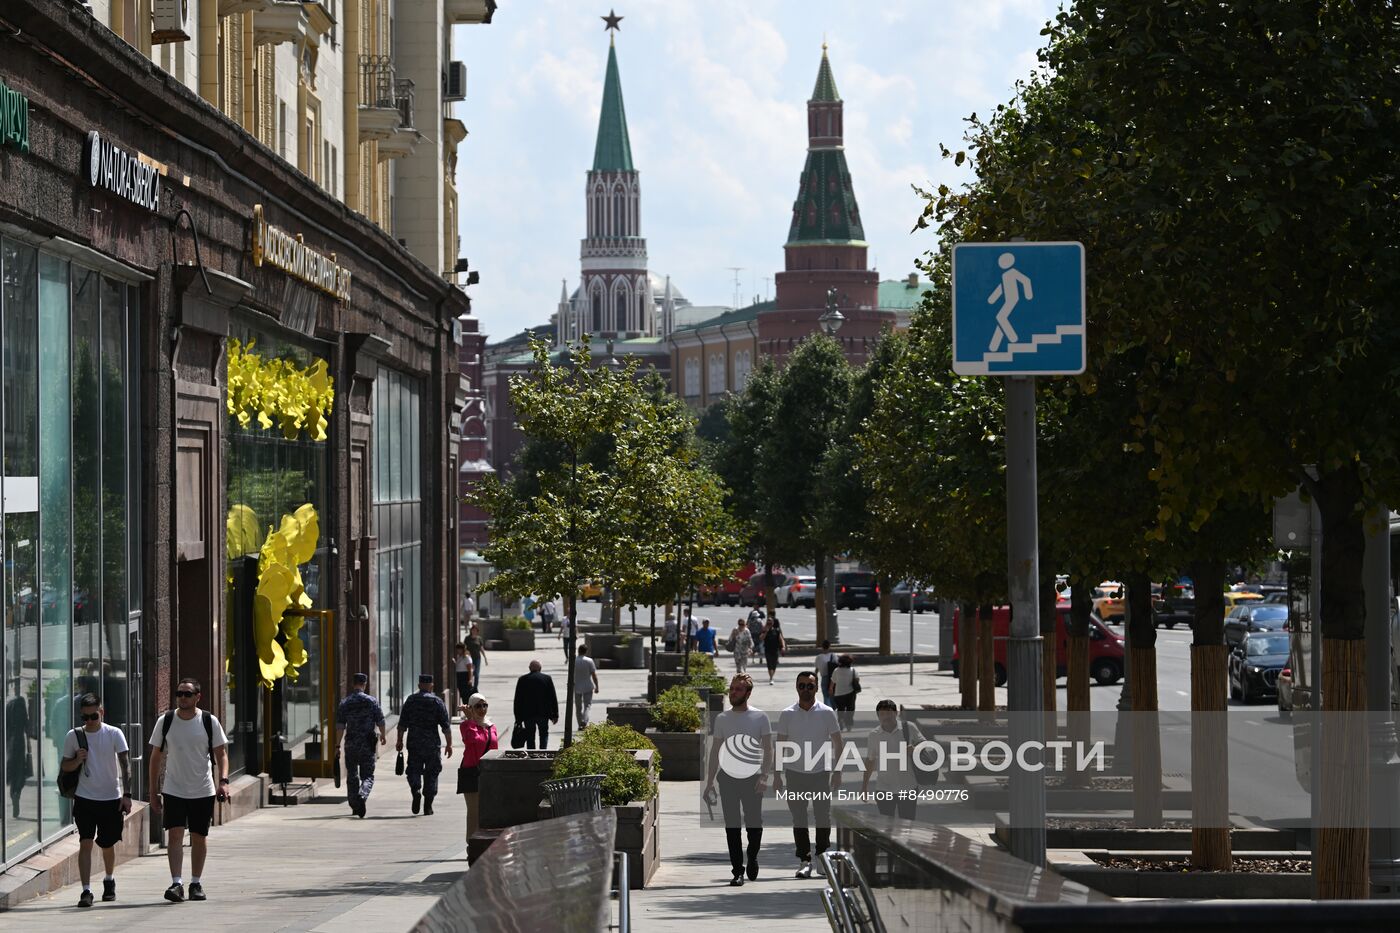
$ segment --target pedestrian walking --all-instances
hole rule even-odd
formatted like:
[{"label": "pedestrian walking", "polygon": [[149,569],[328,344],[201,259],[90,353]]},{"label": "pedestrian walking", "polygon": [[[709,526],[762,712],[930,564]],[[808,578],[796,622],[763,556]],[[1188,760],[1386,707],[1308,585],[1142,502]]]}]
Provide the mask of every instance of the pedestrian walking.
[{"label": "pedestrian walking", "polygon": [[702,618],[700,628],[695,632],[694,639],[695,648],[705,654],[716,657],[718,653],[717,646],[716,631],[712,628],[709,618]]},{"label": "pedestrian walking", "polygon": [[470,591],[466,590],[462,600],[461,612],[463,625],[469,625],[476,611],[476,604]]},{"label": "pedestrian walking", "polygon": [[730,647],[732,651],[736,667],[736,673],[746,673],[748,661],[754,649],[754,641],[743,619],[739,619],[733,632],[730,637]]},{"label": "pedestrian walking", "polygon": [[[763,832],[761,807],[774,760],[771,727],[766,713],[747,705],[755,683],[748,674],[736,674],[730,682],[729,697],[731,708],[716,717],[703,799],[712,806],[717,798],[721,804],[732,871],[731,886],[743,886],[745,879],[755,880],[759,872],[759,855]],[[742,748],[746,745],[761,747],[762,752],[756,773],[748,773],[747,760],[728,767],[740,767],[743,773],[738,776],[720,768],[721,749],[730,746]],[[746,854],[740,831],[741,826],[746,830],[748,846]],[[750,742],[728,742],[736,736],[746,736]]]},{"label": "pedestrian walking", "polygon": [[385,720],[379,700],[367,693],[368,674],[357,673],[352,677],[352,690],[337,706],[336,723],[341,729],[348,803],[353,815],[364,819],[368,800],[373,787],[377,754],[374,737],[377,728],[380,747],[387,744]]},{"label": "pedestrian walking", "polygon": [[186,831],[191,835],[192,869],[188,895],[190,901],[206,901],[201,879],[207,856],[207,837],[213,820],[215,803],[227,801],[228,774],[227,737],[218,719],[210,711],[199,709],[203,689],[197,680],[186,677],[176,685],[175,707],[157,718],[149,743],[149,782],[152,814],[161,816],[167,834],[167,857],[172,881],[164,895],[167,900],[178,903],[186,900],[183,882],[183,842]]},{"label": "pedestrian walking", "polygon": [[840,786],[841,775],[837,765],[844,745],[835,710],[816,700],[818,685],[816,675],[804,669],[796,677],[797,702],[781,711],[776,735],[780,744],[791,742],[797,746],[799,754],[775,773],[774,786],[777,791],[788,789],[788,807],[792,819],[795,853],[799,862],[796,878],[810,878],[812,874],[812,844],[808,821],[809,805],[815,819],[816,829],[816,856],[820,856],[830,845],[831,831],[830,810],[833,790]]},{"label": "pedestrian walking", "polygon": [[695,650],[695,646],[696,624],[693,618],[691,609],[688,606],[684,611],[680,626],[686,652]]},{"label": "pedestrian walking", "polygon": [[[915,749],[927,740],[915,724],[905,719],[901,724],[896,703],[890,699],[882,699],[875,706],[880,723],[867,734],[864,775],[862,793],[868,793],[872,775],[875,779],[876,789],[882,793],[875,803],[880,814],[908,820],[916,819],[919,774],[916,770]],[[928,755],[919,756],[919,761],[928,761]]]},{"label": "pedestrian walking", "polygon": [[853,726],[856,697],[862,688],[850,654],[841,654],[838,659],[838,663],[831,676],[833,701],[833,708],[837,711],[839,720],[843,729],[849,729]]},{"label": "pedestrian walking", "polygon": [[762,647],[762,637],[766,620],[762,608],[754,607],[747,616],[746,624],[752,638],[754,647],[754,658]]},{"label": "pedestrian walking", "polygon": [[667,652],[676,652],[678,645],[678,625],[675,617],[668,617],[665,621],[663,627],[663,636],[664,650]]},{"label": "pedestrian walking", "polygon": [[572,616],[566,614],[561,617],[560,630],[561,645],[563,650],[565,663],[566,667],[574,661],[570,645],[570,634],[573,630],[574,622]]},{"label": "pedestrian walking", "polygon": [[396,751],[403,752],[405,744],[404,735],[408,733],[406,777],[412,794],[411,813],[433,815],[433,801],[437,793],[439,776],[442,769],[438,732],[445,738],[445,749],[441,753],[441,758],[450,758],[452,754],[452,741],[449,718],[445,704],[433,691],[434,675],[424,672],[419,679],[419,691],[406,698],[401,707],[397,728]]},{"label": "pedestrian walking", "polygon": [[91,907],[94,899],[90,884],[93,843],[101,850],[104,869],[102,901],[116,900],[115,865],[115,845],[122,840],[125,817],[132,809],[128,746],[123,731],[102,721],[105,711],[95,693],[85,693],[79,698],[80,726],[67,734],[60,766],[63,772],[80,771],[74,799],[73,814],[80,840],[78,866],[82,887],[78,907]]},{"label": "pedestrian walking", "polygon": [[459,708],[464,708],[467,699],[474,691],[473,683],[475,666],[464,641],[455,644],[454,653],[454,658],[456,690],[453,713],[454,717],[458,714]]},{"label": "pedestrian walking", "polygon": [[588,725],[588,717],[594,693],[599,689],[596,664],[587,655],[587,644],[580,644],[577,649],[577,656],[574,662],[574,695],[576,716],[580,730]]},{"label": "pedestrian walking", "polygon": [[479,691],[483,668],[487,662],[486,651],[482,637],[479,624],[473,623],[470,627],[468,635],[463,642],[472,661],[472,675],[471,686],[466,695]]},{"label": "pedestrian walking", "polygon": [[526,732],[526,749],[535,749],[538,736],[538,749],[548,749],[548,725],[558,722],[559,712],[556,689],[551,677],[543,673],[540,660],[532,660],[529,665],[529,672],[521,676],[517,681],[513,704],[514,721],[521,724]]},{"label": "pedestrian walking", "polygon": [[814,671],[819,681],[822,698],[822,703],[832,707],[831,680],[831,674],[837,664],[837,654],[831,650],[831,644],[829,640],[822,640],[821,651],[816,657],[814,664]]},{"label": "pedestrian walking", "polygon": [[540,615],[542,630],[542,634],[549,634],[557,619],[558,611],[553,596],[544,602],[540,609]]},{"label": "pedestrian walking", "polygon": [[21,678],[15,676],[12,681],[13,695],[7,699],[4,712],[5,738],[5,778],[12,804],[12,818],[19,818],[22,792],[28,780],[34,775],[33,758],[29,743],[33,737],[28,702],[23,695]]},{"label": "pedestrian walking", "polygon": [[764,650],[770,685],[772,685],[774,677],[779,661],[779,656],[786,653],[786,643],[782,632],[781,624],[775,615],[768,621],[763,631],[761,641]]},{"label": "pedestrian walking", "polygon": [[457,780],[457,793],[463,795],[466,811],[466,840],[470,840],[479,827],[480,820],[479,805],[479,762],[486,752],[498,748],[498,733],[495,725],[487,718],[488,700],[478,693],[472,695],[467,702],[467,712],[460,726],[462,745],[462,757]]}]

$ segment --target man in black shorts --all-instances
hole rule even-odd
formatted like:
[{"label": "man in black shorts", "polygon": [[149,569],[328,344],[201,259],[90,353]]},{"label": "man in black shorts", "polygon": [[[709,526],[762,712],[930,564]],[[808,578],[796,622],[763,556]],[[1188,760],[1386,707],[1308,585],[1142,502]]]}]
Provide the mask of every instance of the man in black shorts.
[{"label": "man in black shorts", "polygon": [[105,871],[102,901],[116,900],[114,872],[116,843],[122,840],[125,816],[132,810],[128,746],[122,730],[104,723],[102,719],[104,711],[98,697],[92,693],[84,693],[78,700],[81,722],[79,729],[71,730],[64,740],[61,769],[70,773],[81,768],[72,812],[80,837],[79,867],[82,889],[78,907],[91,907],[94,899],[90,883],[93,844],[101,849]]},{"label": "man in black shorts", "polygon": [[218,719],[198,706],[202,695],[200,683],[192,678],[183,678],[176,687],[174,709],[158,717],[150,741],[150,780],[152,813],[163,816],[163,827],[168,831],[167,852],[172,881],[165,893],[166,900],[179,903],[186,898],[182,875],[184,835],[187,829],[192,837],[192,875],[188,893],[191,901],[205,901],[201,878],[207,852],[207,837],[213,817],[215,801],[227,801],[228,774],[227,739]]}]

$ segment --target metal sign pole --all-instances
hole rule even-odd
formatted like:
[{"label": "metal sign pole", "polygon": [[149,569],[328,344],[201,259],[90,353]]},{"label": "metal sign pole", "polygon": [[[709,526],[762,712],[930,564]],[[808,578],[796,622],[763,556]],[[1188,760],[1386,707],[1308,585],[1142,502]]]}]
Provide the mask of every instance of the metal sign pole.
[{"label": "metal sign pole", "polygon": [[[1012,748],[1044,742],[1043,701],[1041,689],[1042,639],[1039,628],[1037,467],[1034,376],[1007,377],[1006,381],[1006,429],[1008,564],[1012,615],[1007,649],[1009,700]],[[1046,865],[1046,800],[1043,770],[1012,769],[1010,777],[1010,847],[1013,855],[1036,866]]]},{"label": "metal sign pole", "polygon": [[909,594],[910,603],[909,604],[909,682],[912,687],[914,681],[914,605],[916,597],[916,591],[911,583]]}]

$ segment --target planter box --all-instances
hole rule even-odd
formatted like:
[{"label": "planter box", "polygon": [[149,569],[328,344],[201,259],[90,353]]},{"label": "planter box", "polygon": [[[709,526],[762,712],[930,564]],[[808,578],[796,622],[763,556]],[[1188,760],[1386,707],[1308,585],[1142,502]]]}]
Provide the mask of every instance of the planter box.
[{"label": "planter box", "polygon": [[[661,856],[659,842],[659,788],[658,795],[645,803],[631,803],[614,807],[617,818],[615,850],[628,853],[629,884],[633,889],[644,888],[654,875],[659,865]],[[549,819],[553,815],[547,799],[540,804],[539,819]]]},{"label": "planter box", "polygon": [[504,633],[507,650],[533,650],[535,646],[535,634],[534,630],[514,629],[506,629]]},{"label": "planter box", "polygon": [[543,793],[541,784],[550,778],[556,751],[537,751],[528,753],[528,757],[520,757],[520,751],[498,749],[486,753],[481,760],[480,795],[481,817],[480,825],[482,829],[496,829],[535,821],[538,817],[539,802]]},{"label": "planter box", "polygon": [[588,649],[588,655],[596,660],[603,659],[612,659],[614,649],[620,642],[623,636],[619,634],[615,635],[610,633],[589,633],[583,636]]},{"label": "planter box", "polygon": [[1307,900],[1313,896],[1312,876],[1309,872],[1287,873],[1216,872],[1200,871],[1142,871],[1126,868],[1108,868],[1088,860],[1070,863],[1055,860],[1051,866],[1064,877],[1114,897],[1165,899],[1286,899]]},{"label": "planter box", "polygon": [[621,642],[613,648],[612,656],[617,666],[622,669],[643,669],[645,663],[644,658],[645,640],[640,634],[632,637],[625,644]]},{"label": "planter box", "polygon": [[679,652],[663,652],[656,653],[657,662],[656,667],[658,673],[672,673],[682,671],[684,664],[684,654]]},{"label": "planter box", "polygon": [[500,641],[504,639],[504,622],[499,619],[481,619],[476,622],[480,627],[480,633],[483,641]]},{"label": "planter box", "polygon": [[649,731],[645,734],[656,746],[662,760],[660,778],[665,781],[698,781],[704,778],[704,767],[705,735],[700,732],[686,732],[682,733]]},{"label": "planter box", "polygon": [[[1099,849],[1121,852],[1172,850],[1191,852],[1191,830],[1187,828],[1161,828],[1105,827],[1092,825],[1083,827],[1051,826],[1046,829],[1047,849]],[[1296,850],[1300,848],[1298,834],[1291,828],[1276,829],[1252,826],[1238,826],[1231,829],[1231,844],[1233,852]],[[1010,832],[1006,819],[998,815],[993,837],[1005,848],[1010,849]]]},{"label": "planter box", "polygon": [[607,707],[607,717],[608,721],[618,725],[629,726],[639,732],[644,732],[652,726],[652,705],[643,703],[626,703]]},{"label": "planter box", "polygon": [[688,678],[683,672],[663,673],[648,675],[648,699],[653,702],[659,694],[674,686],[683,686],[688,682]]}]

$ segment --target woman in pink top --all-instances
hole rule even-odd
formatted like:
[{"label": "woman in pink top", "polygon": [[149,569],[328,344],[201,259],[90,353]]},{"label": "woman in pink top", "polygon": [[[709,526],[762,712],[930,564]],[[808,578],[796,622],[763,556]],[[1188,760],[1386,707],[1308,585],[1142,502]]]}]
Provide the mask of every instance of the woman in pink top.
[{"label": "woman in pink top", "polygon": [[458,775],[457,792],[463,795],[467,811],[467,824],[466,835],[468,842],[479,826],[479,762],[486,752],[498,748],[498,733],[496,727],[487,717],[488,703],[485,697],[479,693],[474,693],[468,700],[466,714],[460,726],[463,753]]}]

